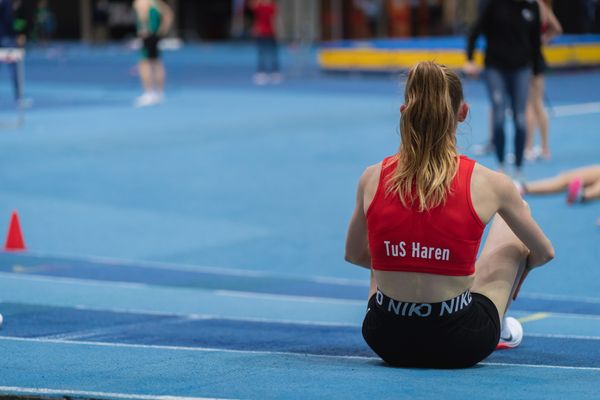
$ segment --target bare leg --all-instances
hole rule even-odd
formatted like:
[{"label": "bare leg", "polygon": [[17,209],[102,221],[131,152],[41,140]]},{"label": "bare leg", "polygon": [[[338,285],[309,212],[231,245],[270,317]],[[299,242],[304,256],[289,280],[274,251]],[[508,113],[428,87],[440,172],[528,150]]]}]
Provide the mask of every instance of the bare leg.
[{"label": "bare leg", "polygon": [[526,192],[530,194],[547,194],[560,192],[566,190],[570,181],[576,177],[581,177],[585,186],[591,184],[600,178],[600,164],[592,166],[571,170],[551,178],[527,183],[526,188]]},{"label": "bare leg", "polygon": [[141,60],[139,63],[139,72],[143,88],[145,92],[150,92],[154,90],[154,86],[153,84],[151,64],[149,60]]},{"label": "bare leg", "polygon": [[591,200],[600,199],[600,176],[596,181],[592,183],[585,187],[584,192],[584,199],[587,201]]},{"label": "bare leg", "polygon": [[529,250],[516,236],[501,217],[497,215],[494,219],[480,257],[476,263],[476,275],[471,291],[485,295],[495,304],[501,320],[512,300],[513,296],[524,273]]},{"label": "bare leg", "polygon": [[535,115],[535,120],[540,131],[542,153],[544,157],[548,158],[550,155],[548,135],[548,118],[544,106],[544,79],[542,75],[539,75],[533,78],[531,88],[532,92],[531,99],[532,110]]},{"label": "bare leg", "polygon": [[530,95],[527,103],[526,110],[526,125],[527,129],[526,133],[525,152],[527,154],[531,153],[533,149],[535,133],[537,126],[536,114],[534,110],[534,102],[533,95],[534,97],[533,81],[530,88]]},{"label": "bare leg", "polygon": [[161,61],[162,60],[157,59],[152,62],[154,75],[155,88],[158,92],[162,93],[164,89],[165,79],[166,74],[164,66]]}]

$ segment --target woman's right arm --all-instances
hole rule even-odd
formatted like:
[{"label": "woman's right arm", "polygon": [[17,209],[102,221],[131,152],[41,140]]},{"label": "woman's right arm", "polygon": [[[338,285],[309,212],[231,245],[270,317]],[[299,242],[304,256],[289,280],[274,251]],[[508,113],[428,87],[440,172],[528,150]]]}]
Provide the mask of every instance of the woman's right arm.
[{"label": "woman's right arm", "polygon": [[478,69],[474,61],[474,55],[475,47],[477,39],[482,33],[486,24],[488,24],[489,15],[491,8],[489,1],[484,7],[475,22],[469,30],[467,41],[467,45],[466,54],[467,62],[464,68],[466,74],[471,75],[477,75]]},{"label": "woman's right arm", "polygon": [[546,4],[542,1],[538,1],[540,4],[540,12],[542,17],[542,21],[548,25],[548,29],[543,35],[542,39],[544,43],[548,43],[555,37],[563,33],[563,30],[561,25],[551,8]]},{"label": "woman's right arm", "polygon": [[550,241],[533,218],[529,206],[521,197],[510,178],[497,173],[493,187],[499,202],[498,214],[503,218],[514,233],[525,245],[531,251],[528,260],[528,269],[534,268],[545,264],[554,258],[554,250]]}]

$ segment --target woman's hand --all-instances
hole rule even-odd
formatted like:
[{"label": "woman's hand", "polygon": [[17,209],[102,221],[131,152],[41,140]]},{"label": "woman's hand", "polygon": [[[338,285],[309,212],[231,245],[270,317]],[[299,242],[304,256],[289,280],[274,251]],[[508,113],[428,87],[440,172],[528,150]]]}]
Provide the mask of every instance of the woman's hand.
[{"label": "woman's hand", "polygon": [[471,60],[466,63],[463,67],[463,72],[468,76],[472,78],[478,78],[481,72],[480,69],[475,62]]}]

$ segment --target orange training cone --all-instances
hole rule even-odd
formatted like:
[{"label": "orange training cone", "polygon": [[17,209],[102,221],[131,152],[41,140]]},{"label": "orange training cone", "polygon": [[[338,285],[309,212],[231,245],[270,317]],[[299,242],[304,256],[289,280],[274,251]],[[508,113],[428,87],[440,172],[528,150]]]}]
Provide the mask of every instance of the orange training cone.
[{"label": "orange training cone", "polygon": [[25,245],[22,234],[18,216],[16,211],[13,211],[11,218],[7,237],[5,245],[5,251],[21,251],[25,250]]}]

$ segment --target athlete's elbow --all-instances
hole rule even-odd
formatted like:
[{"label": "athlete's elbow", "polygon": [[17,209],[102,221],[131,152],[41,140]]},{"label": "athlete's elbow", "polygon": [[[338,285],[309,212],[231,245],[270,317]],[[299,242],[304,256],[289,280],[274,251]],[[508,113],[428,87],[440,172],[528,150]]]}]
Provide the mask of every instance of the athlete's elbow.
[{"label": "athlete's elbow", "polygon": [[366,268],[370,268],[370,256],[368,255],[362,255],[346,252],[344,256],[344,260],[349,263],[355,265],[360,266]]},{"label": "athlete's elbow", "polygon": [[545,264],[549,262],[555,258],[555,251],[550,241],[547,241],[547,242],[543,250],[541,260],[542,258],[542,264]]},{"label": "athlete's elbow", "polygon": [[346,253],[344,256],[344,260],[349,263],[354,264],[358,264],[360,259],[356,254],[352,254],[347,252]]},{"label": "athlete's elbow", "polygon": [[549,247],[547,253],[547,263],[555,258],[555,251],[551,243],[549,243]]}]

